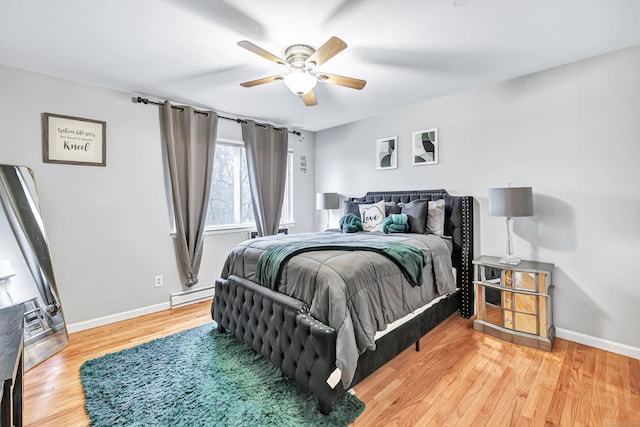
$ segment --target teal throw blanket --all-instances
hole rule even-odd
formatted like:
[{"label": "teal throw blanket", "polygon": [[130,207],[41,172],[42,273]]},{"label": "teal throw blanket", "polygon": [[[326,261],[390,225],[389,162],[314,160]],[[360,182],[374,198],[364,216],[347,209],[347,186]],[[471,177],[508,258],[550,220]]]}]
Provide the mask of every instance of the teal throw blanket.
[{"label": "teal throw blanket", "polygon": [[372,241],[347,241],[335,239],[331,240],[287,243],[274,245],[268,248],[260,255],[256,267],[255,280],[261,285],[273,289],[277,289],[279,278],[282,270],[287,261],[292,257],[303,252],[329,250],[362,251],[372,251],[384,255],[398,266],[412,286],[421,286],[423,278],[423,269],[429,261],[429,257],[416,247],[404,243],[396,242]]},{"label": "teal throw blanket", "polygon": [[383,220],[382,225],[383,232],[387,234],[392,233],[405,233],[409,231],[408,218],[406,214],[392,214]]},{"label": "teal throw blanket", "polygon": [[362,222],[360,218],[356,215],[352,213],[348,213],[340,218],[339,222],[339,226],[341,230],[345,233],[351,233],[363,230]]}]

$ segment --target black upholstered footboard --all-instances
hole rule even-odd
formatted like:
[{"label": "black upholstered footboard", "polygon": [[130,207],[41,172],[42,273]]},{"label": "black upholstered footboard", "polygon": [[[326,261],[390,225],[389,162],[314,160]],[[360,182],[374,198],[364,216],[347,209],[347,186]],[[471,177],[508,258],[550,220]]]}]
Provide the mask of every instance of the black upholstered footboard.
[{"label": "black upholstered footboard", "polygon": [[317,396],[321,412],[326,414],[330,412],[335,401],[345,392],[339,384],[334,390],[325,382],[335,368],[336,356],[336,331],[308,315],[305,304],[295,299],[236,276],[231,276],[226,280],[220,279],[216,281],[215,294],[212,306],[212,316],[218,325],[220,331],[227,330],[269,359],[287,375]]},{"label": "black upholstered footboard", "polygon": [[[328,385],[327,380],[336,367],[336,330],[307,315],[307,307],[300,301],[236,276],[230,276],[228,280],[218,279],[211,311],[220,332],[228,331],[270,360],[286,374],[314,394],[318,399],[319,410],[324,414],[329,413],[337,399],[346,392],[340,381],[334,389]],[[410,346],[419,343],[420,338],[460,308],[460,293],[456,293],[440,301],[422,313],[376,341],[377,349],[360,355],[351,388]]]}]

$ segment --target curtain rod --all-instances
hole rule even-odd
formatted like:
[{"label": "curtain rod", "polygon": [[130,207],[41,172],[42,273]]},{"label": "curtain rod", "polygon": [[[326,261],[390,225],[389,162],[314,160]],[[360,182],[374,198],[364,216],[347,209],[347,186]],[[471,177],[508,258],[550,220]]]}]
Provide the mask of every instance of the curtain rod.
[{"label": "curtain rod", "polygon": [[[133,103],[141,103],[146,105],[151,104],[161,106],[165,105],[163,103],[149,100],[150,99],[139,97],[133,97],[132,100]],[[222,119],[234,121],[238,123],[247,123],[246,121],[239,118],[232,118],[219,115],[218,117]],[[302,138],[302,134],[300,131],[292,130],[288,130],[288,132]],[[177,109],[184,110],[181,106],[172,105],[172,108]],[[202,111],[194,110],[196,113],[203,114],[208,114]],[[256,124],[262,127],[266,127],[266,125],[260,124]]]}]

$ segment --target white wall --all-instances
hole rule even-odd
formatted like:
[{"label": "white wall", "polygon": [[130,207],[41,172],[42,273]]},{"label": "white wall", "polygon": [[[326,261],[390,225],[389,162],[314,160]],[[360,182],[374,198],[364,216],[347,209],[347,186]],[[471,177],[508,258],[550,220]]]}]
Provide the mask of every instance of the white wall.
[{"label": "white wall", "polygon": [[[58,286],[67,323],[81,322],[169,302],[169,293],[183,290],[175,256],[174,239],[170,237],[170,220],[165,183],[164,155],[160,134],[159,107],[131,103],[131,94],[77,83],[17,69],[0,66],[0,91],[3,101],[0,105],[0,163],[26,165],[34,170],[45,222],[47,227]],[[107,167],[78,166],[42,163],[41,114],[44,112],[102,120],[107,122]],[[302,144],[292,135],[289,146],[295,150],[294,175],[294,215],[296,226],[293,231],[311,231],[314,226],[314,181],[313,166],[306,175],[299,170],[299,155],[305,154],[309,163],[314,164],[314,134],[306,134]],[[221,271],[225,256],[232,246],[245,238],[247,232],[211,235],[206,237],[199,286],[212,284]],[[231,121],[219,120],[219,137],[240,139],[240,126]],[[154,289],[154,275],[164,274],[164,287]]]},{"label": "white wall", "polygon": [[[640,354],[640,286],[636,281],[635,267],[640,266],[640,86],[640,47],[633,48],[427,103],[388,115],[365,120],[316,133],[316,189],[329,188],[346,196],[360,196],[369,190],[400,190],[445,188],[453,194],[474,196],[476,200],[478,254],[503,255],[506,238],[504,219],[487,216],[487,196],[489,187],[513,186],[533,186],[535,217],[515,219],[515,252],[523,258],[555,263],[553,280],[556,286],[554,298],[555,324],[567,338],[575,332],[633,347],[636,354]],[[440,164],[431,166],[411,167],[411,131],[439,127]],[[398,170],[375,171],[375,139],[398,135],[399,155]]]}]

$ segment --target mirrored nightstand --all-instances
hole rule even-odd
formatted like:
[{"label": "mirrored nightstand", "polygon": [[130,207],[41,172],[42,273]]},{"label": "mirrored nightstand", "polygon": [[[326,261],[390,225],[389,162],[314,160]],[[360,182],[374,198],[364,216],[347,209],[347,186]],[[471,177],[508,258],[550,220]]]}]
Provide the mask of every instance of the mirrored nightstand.
[{"label": "mirrored nightstand", "polygon": [[554,264],[531,261],[523,261],[517,265],[500,264],[498,257],[482,256],[474,260],[474,282],[476,289],[476,303],[477,317],[474,323],[474,328],[506,341],[551,351],[555,335],[552,314],[552,296],[553,286],[551,280]]}]

